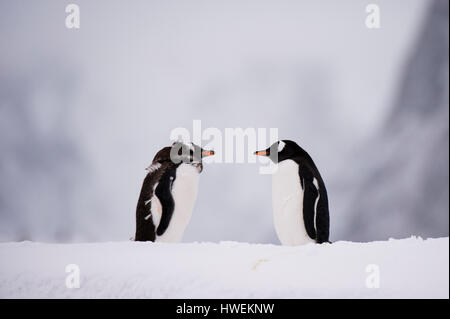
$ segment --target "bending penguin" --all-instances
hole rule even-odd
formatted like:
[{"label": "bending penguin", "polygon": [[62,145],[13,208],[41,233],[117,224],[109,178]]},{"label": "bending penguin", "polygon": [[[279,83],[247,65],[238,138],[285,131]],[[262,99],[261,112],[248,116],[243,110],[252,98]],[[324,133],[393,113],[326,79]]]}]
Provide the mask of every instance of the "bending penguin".
[{"label": "bending penguin", "polygon": [[265,150],[255,152],[255,155],[268,157],[277,165],[276,170],[272,175],[272,204],[275,229],[280,241],[284,245],[300,245],[312,242],[320,243],[329,242],[329,214],[327,193],[324,182],[315,164],[307,152],[294,142],[289,140],[282,140],[275,143]]},{"label": "bending penguin", "polygon": [[193,143],[187,144],[176,142],[169,147],[165,147],[156,153],[151,165],[147,168],[148,172],[143,183],[136,210],[136,228],[135,241],[172,242],[181,242],[184,231],[190,220],[197,195],[198,182],[199,176],[203,169],[202,158],[213,155],[214,151],[205,150]]}]

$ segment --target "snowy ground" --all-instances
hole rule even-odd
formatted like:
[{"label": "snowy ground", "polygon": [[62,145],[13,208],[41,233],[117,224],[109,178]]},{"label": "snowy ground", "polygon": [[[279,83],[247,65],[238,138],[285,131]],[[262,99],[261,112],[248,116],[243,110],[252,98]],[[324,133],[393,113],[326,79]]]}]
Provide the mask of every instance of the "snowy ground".
[{"label": "snowy ground", "polygon": [[[449,298],[449,242],[448,238],[422,240],[417,238],[366,243],[338,242],[331,244],[294,247],[228,242],[214,243],[164,244],[125,242],[80,244],[48,244],[28,242],[0,244],[0,298],[7,298],[169,298],[416,298]],[[66,288],[66,277],[76,273],[65,273],[67,264],[78,264],[80,272],[80,288]],[[375,287],[379,278],[379,288]]]}]

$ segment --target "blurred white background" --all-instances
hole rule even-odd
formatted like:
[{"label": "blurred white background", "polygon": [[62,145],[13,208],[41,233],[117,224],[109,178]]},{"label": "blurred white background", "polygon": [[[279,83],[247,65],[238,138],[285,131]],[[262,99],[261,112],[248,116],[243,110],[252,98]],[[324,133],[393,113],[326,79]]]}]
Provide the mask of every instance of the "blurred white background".
[{"label": "blurred white background", "polygon": [[[182,1],[74,1],[81,9],[81,28],[77,30],[65,28],[65,1],[23,1],[1,0],[0,10],[0,240],[75,241],[127,240],[134,235],[136,203],[145,171],[156,151],[170,143],[168,134],[176,127],[192,128],[193,119],[200,119],[204,128],[277,127],[281,138],[295,140],[310,153],[322,174],[330,194],[331,240],[370,240],[419,235],[426,237],[448,236],[449,183],[448,166],[448,1],[404,0],[376,0],[381,10],[381,29],[368,29],[365,24],[367,1],[300,0]],[[215,241],[228,240],[278,244],[272,221],[270,176],[258,174],[258,164],[212,164],[206,166],[201,177],[196,208],[183,241]]]}]

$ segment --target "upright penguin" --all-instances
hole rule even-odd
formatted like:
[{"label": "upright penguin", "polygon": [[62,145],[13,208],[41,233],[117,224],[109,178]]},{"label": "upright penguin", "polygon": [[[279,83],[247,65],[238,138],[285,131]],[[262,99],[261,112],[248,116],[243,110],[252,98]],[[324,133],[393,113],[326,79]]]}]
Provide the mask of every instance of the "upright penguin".
[{"label": "upright penguin", "polygon": [[199,174],[203,171],[202,158],[214,154],[214,152],[206,150],[192,143],[186,144],[179,142],[174,142],[171,147],[166,147],[157,152],[151,164],[147,169],[148,172],[143,183],[136,210],[136,230],[134,241],[177,242],[181,241],[184,231],[190,220],[197,195]]},{"label": "upright penguin", "polygon": [[272,177],[272,201],[275,229],[280,241],[284,245],[301,245],[310,242],[324,243],[329,241],[329,214],[327,193],[324,182],[315,164],[307,152],[294,142],[289,140],[282,140],[275,143],[265,150],[255,152],[255,155],[267,156],[278,166]]}]

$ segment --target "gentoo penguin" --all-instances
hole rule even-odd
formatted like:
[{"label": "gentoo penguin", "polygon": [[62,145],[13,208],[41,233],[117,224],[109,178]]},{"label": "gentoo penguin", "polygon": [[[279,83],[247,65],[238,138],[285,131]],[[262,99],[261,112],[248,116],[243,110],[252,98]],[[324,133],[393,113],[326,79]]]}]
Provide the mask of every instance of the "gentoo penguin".
[{"label": "gentoo penguin", "polygon": [[324,182],[317,168],[309,154],[296,143],[289,140],[282,140],[275,143],[265,150],[254,152],[259,156],[267,156],[277,165],[276,170],[272,175],[272,201],[275,229],[280,241],[284,245],[301,245],[310,242],[324,243],[329,241],[329,214],[327,193]]},{"label": "gentoo penguin", "polygon": [[175,141],[170,147],[166,147],[157,152],[151,164],[147,169],[148,172],[143,183],[136,210],[136,228],[135,241],[174,242],[181,242],[184,231],[190,220],[197,195],[198,182],[199,176],[203,169],[202,158],[214,154],[213,151],[205,150],[192,143],[187,144]]}]

